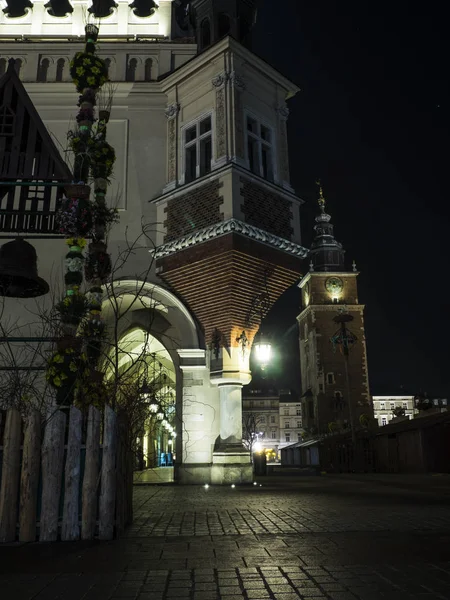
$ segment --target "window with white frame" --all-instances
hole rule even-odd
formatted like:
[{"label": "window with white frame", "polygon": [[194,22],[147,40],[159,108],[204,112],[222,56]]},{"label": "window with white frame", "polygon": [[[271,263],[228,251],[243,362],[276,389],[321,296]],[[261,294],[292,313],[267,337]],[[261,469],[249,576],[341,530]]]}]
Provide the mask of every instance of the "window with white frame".
[{"label": "window with white frame", "polygon": [[387,424],[387,419],[386,417],[382,417],[381,420],[382,427],[383,426]]},{"label": "window with white frame", "polygon": [[188,183],[211,172],[212,150],[212,115],[207,115],[190,124],[184,129],[183,138],[184,168],[184,182]]},{"label": "window with white frame", "polygon": [[287,415],[289,415],[289,408],[284,408],[284,413],[285,417]]},{"label": "window with white frame", "polygon": [[290,428],[290,424],[289,421],[286,421],[285,424],[285,428],[288,429]]},{"label": "window with white frame", "polygon": [[290,442],[290,432],[286,432],[285,435],[285,440],[286,442]]},{"label": "window with white frame", "polygon": [[276,439],[277,437],[277,432],[273,430],[272,429],[271,435],[272,439]]},{"label": "window with white frame", "polygon": [[270,419],[271,421],[271,423],[275,423],[276,421],[275,416],[272,415]]},{"label": "window with white frame", "polygon": [[247,156],[249,168],[252,172],[270,181],[274,181],[274,170],[273,133],[271,129],[252,116],[247,115],[246,123],[247,145]]}]

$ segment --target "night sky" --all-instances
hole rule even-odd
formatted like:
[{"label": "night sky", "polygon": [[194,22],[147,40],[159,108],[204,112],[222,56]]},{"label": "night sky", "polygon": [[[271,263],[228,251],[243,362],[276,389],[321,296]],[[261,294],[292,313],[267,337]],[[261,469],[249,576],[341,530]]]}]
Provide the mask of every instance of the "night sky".
[{"label": "night sky", "polygon": [[[366,332],[371,393],[389,394],[426,392],[447,397],[450,391],[449,258],[449,183],[444,180],[449,169],[449,90],[444,5],[438,3],[418,4],[402,1],[381,4],[350,1],[304,2],[300,0],[262,1],[254,34],[254,51],[298,85],[302,90],[289,104],[291,114],[288,122],[292,186],[303,200],[302,219],[303,244],[309,247],[317,206],[316,178],[322,180],[337,239],[345,245],[348,267],[354,258],[359,272],[359,300],[366,305]],[[281,386],[299,388],[297,334],[294,325],[300,302],[299,289],[290,289],[274,307],[267,319],[283,357],[271,370]]]}]

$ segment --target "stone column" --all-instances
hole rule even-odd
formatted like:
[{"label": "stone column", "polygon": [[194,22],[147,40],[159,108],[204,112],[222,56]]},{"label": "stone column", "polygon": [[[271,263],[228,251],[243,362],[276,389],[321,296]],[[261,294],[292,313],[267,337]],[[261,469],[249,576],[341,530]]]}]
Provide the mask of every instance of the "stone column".
[{"label": "stone column", "polygon": [[211,483],[216,484],[228,484],[251,483],[253,478],[253,471],[250,454],[242,445],[242,384],[237,377],[228,381],[222,377],[222,381],[218,384],[220,408],[220,434],[215,446],[211,471]]},{"label": "stone column", "polygon": [[236,448],[236,446],[242,447],[242,386],[237,384],[219,385],[220,405],[220,445],[221,449],[231,445]]}]

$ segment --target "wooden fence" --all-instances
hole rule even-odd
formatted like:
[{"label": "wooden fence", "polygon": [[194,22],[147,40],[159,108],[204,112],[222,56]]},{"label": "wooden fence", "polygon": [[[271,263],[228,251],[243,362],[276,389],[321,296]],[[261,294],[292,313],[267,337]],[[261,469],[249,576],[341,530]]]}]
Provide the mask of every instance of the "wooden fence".
[{"label": "wooden fence", "polygon": [[86,420],[76,407],[71,406],[69,410],[52,409],[43,423],[39,411],[30,412],[24,420],[18,411],[12,408],[2,413],[0,427],[0,447],[2,451],[0,498],[0,542],[12,542],[16,540],[23,542],[90,539],[97,537],[102,540],[109,540],[122,532],[132,519],[131,505],[132,479],[129,472],[132,467],[132,460],[120,432],[126,432],[126,415],[117,414],[106,405],[103,415],[91,405]]}]

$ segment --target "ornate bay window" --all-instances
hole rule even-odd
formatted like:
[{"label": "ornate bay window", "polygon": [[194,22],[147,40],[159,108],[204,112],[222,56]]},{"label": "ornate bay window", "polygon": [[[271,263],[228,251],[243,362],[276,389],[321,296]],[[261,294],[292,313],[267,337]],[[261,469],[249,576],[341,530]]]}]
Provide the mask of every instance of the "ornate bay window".
[{"label": "ornate bay window", "polygon": [[183,148],[184,183],[188,183],[211,172],[212,152],[212,114],[200,117],[198,120],[187,125],[183,130],[182,138]]},{"label": "ornate bay window", "polygon": [[262,123],[257,118],[247,114],[246,121],[247,157],[248,165],[249,169],[254,173],[270,181],[274,181],[274,163],[273,140],[273,133],[272,129]]}]

